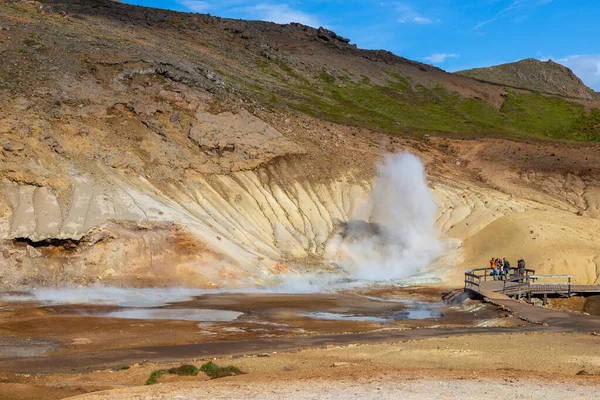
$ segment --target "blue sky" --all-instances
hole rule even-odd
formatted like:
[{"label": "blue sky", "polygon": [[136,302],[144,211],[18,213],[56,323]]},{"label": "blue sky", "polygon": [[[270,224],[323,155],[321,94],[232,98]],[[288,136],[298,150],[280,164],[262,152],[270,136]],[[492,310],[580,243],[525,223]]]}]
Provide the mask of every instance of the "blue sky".
[{"label": "blue sky", "polygon": [[349,38],[361,48],[389,50],[403,57],[433,64],[449,71],[500,64],[530,57],[545,60],[549,58],[568,66],[589,86],[600,92],[600,0],[409,0],[405,1],[311,0],[260,0],[256,1],[238,0],[124,0],[133,4],[191,12],[208,13],[223,17],[266,20],[280,23],[299,22],[316,27],[323,26]]}]

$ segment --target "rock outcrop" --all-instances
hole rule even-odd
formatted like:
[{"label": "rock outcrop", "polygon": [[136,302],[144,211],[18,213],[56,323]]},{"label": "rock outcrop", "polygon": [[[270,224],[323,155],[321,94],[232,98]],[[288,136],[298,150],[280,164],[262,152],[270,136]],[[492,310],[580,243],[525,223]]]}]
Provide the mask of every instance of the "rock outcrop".
[{"label": "rock outcrop", "polygon": [[599,95],[587,86],[568,68],[552,60],[544,61],[529,58],[517,62],[488,67],[459,71],[455,73],[477,79],[511,87],[531,90],[543,93],[579,98],[588,100],[597,99]]}]

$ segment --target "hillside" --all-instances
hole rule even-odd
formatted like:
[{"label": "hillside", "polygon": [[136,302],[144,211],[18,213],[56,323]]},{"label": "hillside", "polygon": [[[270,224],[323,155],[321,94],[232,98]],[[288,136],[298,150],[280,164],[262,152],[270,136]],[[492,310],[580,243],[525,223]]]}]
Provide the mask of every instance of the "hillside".
[{"label": "hillside", "polygon": [[491,82],[516,88],[520,88],[544,93],[584,99],[589,100],[598,99],[598,94],[587,86],[568,68],[552,60],[544,61],[528,58],[517,62],[482,68],[478,68],[467,70],[457,71],[456,74],[470,77],[483,81]]},{"label": "hillside", "polygon": [[[85,0],[73,1],[45,0],[40,6],[23,3],[16,9],[6,2],[3,6],[6,30],[2,31],[4,57],[17,61],[3,66],[0,88],[13,93],[31,93],[44,87],[52,92],[60,89],[50,85],[56,76],[77,77],[79,81],[100,83],[109,73],[120,73],[122,82],[163,76],[174,82],[186,82],[209,91],[222,101],[241,102],[270,109],[293,110],[332,121],[405,134],[436,132],[468,134],[492,134],[522,137],[543,137],[582,141],[598,140],[599,102],[585,102],[546,97],[516,89],[505,92],[504,88],[475,81],[396,56],[388,52],[360,50],[331,31],[294,24],[278,25],[272,23],[231,20],[199,14],[186,14],[135,7],[106,0]],[[53,112],[58,106],[53,96],[37,95],[43,100],[45,112]]]},{"label": "hillside", "polygon": [[[595,281],[600,275],[600,245],[597,237],[579,234],[596,231],[600,207],[598,143],[600,136],[600,105],[597,101],[551,96],[482,82],[379,51],[360,50],[331,31],[303,26],[234,20],[131,6],[106,0],[13,0],[0,3],[0,52],[5,61],[0,66],[0,274],[3,288],[102,283],[109,285],[229,287],[268,284],[278,274],[294,271],[332,270],[343,255],[337,220],[348,221],[363,207],[373,187],[376,166],[384,153],[410,150],[424,161],[438,208],[437,222],[443,237],[452,239],[444,258],[431,268],[444,283],[459,282],[464,265],[490,257],[468,246],[469,239],[505,241],[515,227],[522,233],[543,214],[574,228],[565,233],[558,224],[546,228],[542,241],[532,234],[509,250],[514,258],[526,247],[531,261],[547,272],[566,265],[578,266],[574,276],[583,281]],[[483,229],[503,217],[510,221],[493,235]],[[565,243],[584,250],[573,252],[552,243]],[[518,212],[528,218],[509,217]]]}]

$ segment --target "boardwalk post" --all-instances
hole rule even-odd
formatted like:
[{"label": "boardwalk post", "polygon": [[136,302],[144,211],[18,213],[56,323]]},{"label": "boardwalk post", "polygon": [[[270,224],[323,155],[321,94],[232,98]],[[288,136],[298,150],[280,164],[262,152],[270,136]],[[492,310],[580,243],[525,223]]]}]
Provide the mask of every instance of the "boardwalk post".
[{"label": "boardwalk post", "polygon": [[544,293],[543,298],[543,304],[545,307],[548,303],[548,300],[547,293]]}]

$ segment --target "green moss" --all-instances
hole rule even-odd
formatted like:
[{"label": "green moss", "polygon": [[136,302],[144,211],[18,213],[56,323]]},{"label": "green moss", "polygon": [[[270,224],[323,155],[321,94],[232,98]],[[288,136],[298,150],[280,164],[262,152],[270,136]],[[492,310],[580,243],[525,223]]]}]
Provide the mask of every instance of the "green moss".
[{"label": "green moss", "polygon": [[[197,376],[200,370],[196,367],[192,365],[185,364],[178,367],[175,367],[167,370],[167,369],[156,370],[152,372],[146,382],[146,385],[151,385],[157,383],[158,378],[164,375],[169,374],[173,374],[183,376]],[[122,367],[121,369],[129,369],[128,365],[127,368]]]},{"label": "green moss", "polygon": [[221,367],[211,361],[209,361],[201,366],[200,370],[204,372],[213,379],[215,379],[230,376],[236,376],[245,373],[240,370],[234,366]]},{"label": "green moss", "polygon": [[[296,97],[288,97],[291,107],[314,116],[345,123],[362,125],[394,132],[455,132],[475,134],[493,133],[521,137],[532,137],[571,140],[600,140],[600,111],[594,110],[586,114],[583,106],[559,97],[549,97],[534,93],[509,94],[500,110],[476,98],[462,98],[458,93],[449,91],[440,84],[429,86],[418,84],[413,86],[409,80],[399,75],[391,74],[386,86],[371,85],[366,83],[348,84],[342,88],[327,82],[320,93],[311,88],[311,94],[299,88],[296,92]],[[321,81],[327,81],[322,75]]]},{"label": "green moss", "polygon": [[580,122],[580,126],[579,139],[587,141],[600,141],[600,110],[594,109],[588,114],[583,117]]},{"label": "green moss", "polygon": [[161,376],[169,373],[168,370],[156,370],[152,372],[146,382],[146,385],[151,385],[157,383],[157,379]]},{"label": "green moss", "polygon": [[508,118],[509,125],[514,129],[520,130],[524,132],[530,132],[537,136],[544,136],[558,138],[566,138],[574,133],[578,130],[578,126],[585,116],[585,111],[583,106],[569,102],[557,97],[547,97],[536,93],[520,94],[516,94],[510,93],[501,110]]},{"label": "green moss", "polygon": [[168,372],[170,374],[174,374],[182,376],[197,376],[200,370],[196,367],[192,365],[188,365],[186,364],[178,367],[169,369]]}]

